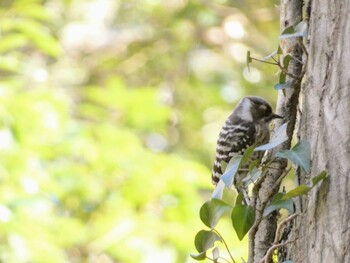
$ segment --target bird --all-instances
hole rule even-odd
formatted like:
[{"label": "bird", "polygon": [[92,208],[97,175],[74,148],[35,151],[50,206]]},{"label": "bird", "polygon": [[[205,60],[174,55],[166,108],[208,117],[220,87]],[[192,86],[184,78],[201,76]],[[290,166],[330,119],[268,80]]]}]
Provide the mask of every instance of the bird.
[{"label": "bird", "polygon": [[[217,139],[216,154],[212,170],[212,184],[217,185],[224,171],[223,162],[227,164],[235,154],[243,155],[246,149],[251,146],[258,146],[268,143],[270,137],[269,124],[274,119],[283,117],[274,113],[271,106],[267,101],[260,97],[254,96],[247,96],[242,99],[227,119],[224,124]],[[239,172],[236,174],[234,183],[238,192],[241,190],[237,186],[247,175],[247,171],[243,172]],[[261,160],[264,154],[264,151],[255,151],[250,157],[250,161]]]}]

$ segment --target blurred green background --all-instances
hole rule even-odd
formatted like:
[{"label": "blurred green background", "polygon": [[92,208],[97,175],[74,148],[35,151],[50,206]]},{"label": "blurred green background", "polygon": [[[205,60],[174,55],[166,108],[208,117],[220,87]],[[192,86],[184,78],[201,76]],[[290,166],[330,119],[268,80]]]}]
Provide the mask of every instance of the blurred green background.
[{"label": "blurred green background", "polygon": [[[194,262],[188,254],[196,251],[193,244],[194,234],[204,227],[198,215],[199,208],[210,196],[213,189],[210,171],[215,152],[216,139],[223,122],[240,99],[247,94],[262,96],[274,104],[276,96],[273,86],[276,81],[276,68],[266,64],[253,63],[249,72],[245,64],[247,51],[251,50],[252,56],[261,58],[275,50],[278,44],[278,0],[213,0],[0,0],[0,261],[8,263],[95,262],[151,263]],[[239,242],[229,222],[221,222],[219,228],[228,243],[235,258],[245,257],[247,252],[246,241]]]}]

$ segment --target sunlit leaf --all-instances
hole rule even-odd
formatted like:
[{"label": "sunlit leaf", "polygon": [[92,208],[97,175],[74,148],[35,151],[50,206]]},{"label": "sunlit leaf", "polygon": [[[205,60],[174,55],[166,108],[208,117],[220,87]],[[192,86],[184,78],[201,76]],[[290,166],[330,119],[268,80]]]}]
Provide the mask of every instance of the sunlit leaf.
[{"label": "sunlit leaf", "polygon": [[53,57],[57,57],[62,51],[62,50],[57,39],[55,39],[49,31],[41,24],[33,20],[29,19],[16,19],[15,21],[3,23],[3,27],[8,31],[12,29],[21,32],[25,36],[32,42],[34,43],[39,50]]},{"label": "sunlit leaf", "polygon": [[290,199],[294,197],[295,197],[307,194],[311,188],[305,185],[299,185],[299,186],[294,189],[293,189],[285,194],[282,198],[281,200],[285,200]]},{"label": "sunlit leaf", "polygon": [[226,187],[231,187],[233,183],[234,179],[234,177],[239,168],[242,158],[242,156],[241,155],[237,155],[233,157],[232,158],[226,168],[226,170],[222,176],[221,175],[221,180],[225,183]]},{"label": "sunlit leaf", "polygon": [[310,145],[308,141],[306,140],[301,140],[290,150],[283,150],[277,153],[276,155],[277,157],[286,158],[298,165],[307,173],[311,172],[310,171],[311,154]]},{"label": "sunlit leaf", "polygon": [[284,39],[296,37],[305,37],[307,36],[308,28],[307,23],[306,21],[302,21],[294,28],[293,26],[293,30],[289,27],[287,31],[283,33],[282,34],[279,38],[280,39]]},{"label": "sunlit leaf", "polygon": [[17,34],[13,33],[15,34],[11,34],[3,36],[0,40],[0,52],[3,52],[11,50],[22,47],[28,44],[28,38],[21,34]]},{"label": "sunlit leaf", "polygon": [[215,199],[222,199],[225,186],[225,183],[220,179],[214,190],[212,194],[212,198]]},{"label": "sunlit leaf", "polygon": [[262,174],[262,170],[257,168],[255,168],[250,171],[249,171],[247,176],[242,181],[245,186],[247,186],[256,181]]},{"label": "sunlit leaf", "polygon": [[208,201],[201,207],[200,212],[200,217],[203,223],[208,227],[212,229],[216,226],[219,220],[224,213],[232,208],[231,206],[221,200],[217,199],[210,199],[212,200]]},{"label": "sunlit leaf", "polygon": [[284,123],[284,124],[280,126],[278,130],[276,131],[271,139],[267,144],[259,146],[260,147],[255,148],[255,151],[263,151],[271,149],[277,146],[287,140],[288,140],[287,132],[287,127],[288,123]]},{"label": "sunlit leaf", "polygon": [[285,89],[290,88],[293,86],[293,82],[292,81],[288,81],[288,82],[276,84],[274,87],[275,90],[281,90]]},{"label": "sunlit leaf", "polygon": [[268,60],[277,54],[278,51],[276,50],[274,51],[270,54],[262,59],[263,60],[265,61]]},{"label": "sunlit leaf", "polygon": [[241,241],[248,232],[254,223],[255,219],[255,211],[253,207],[245,205],[237,205],[233,208],[231,216],[232,224],[239,239]]},{"label": "sunlit leaf", "polygon": [[36,19],[46,21],[50,21],[51,16],[50,16],[48,11],[44,6],[37,4],[33,3],[29,3],[23,4],[24,3],[17,4],[15,2],[14,8],[16,8],[16,12],[22,16]]}]

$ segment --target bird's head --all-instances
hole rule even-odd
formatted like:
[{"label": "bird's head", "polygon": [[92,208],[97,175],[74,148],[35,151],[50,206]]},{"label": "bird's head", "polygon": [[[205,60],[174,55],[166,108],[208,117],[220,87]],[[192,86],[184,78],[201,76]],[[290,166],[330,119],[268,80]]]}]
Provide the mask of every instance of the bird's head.
[{"label": "bird's head", "polygon": [[264,123],[268,123],[274,119],[279,118],[283,118],[283,117],[274,113],[271,106],[268,102],[261,98],[256,96],[248,96],[244,98],[243,98],[238,105],[235,110],[234,113],[235,116],[243,120],[248,121]]}]

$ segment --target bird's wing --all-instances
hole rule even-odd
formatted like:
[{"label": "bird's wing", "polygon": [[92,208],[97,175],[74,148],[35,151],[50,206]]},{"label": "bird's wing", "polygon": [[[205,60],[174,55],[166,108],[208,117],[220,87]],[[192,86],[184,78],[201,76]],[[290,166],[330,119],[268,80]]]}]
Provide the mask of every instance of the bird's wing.
[{"label": "bird's wing", "polygon": [[228,163],[234,154],[243,154],[247,148],[255,143],[256,133],[256,128],[252,122],[242,122],[238,124],[233,124],[229,122],[226,122],[223,127],[219,135],[217,143],[216,154],[216,158],[214,162],[212,173],[212,180],[215,185],[218,182],[223,172],[222,169],[222,162]]}]

